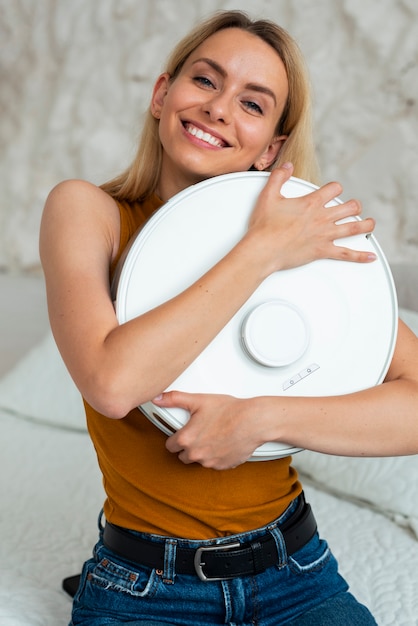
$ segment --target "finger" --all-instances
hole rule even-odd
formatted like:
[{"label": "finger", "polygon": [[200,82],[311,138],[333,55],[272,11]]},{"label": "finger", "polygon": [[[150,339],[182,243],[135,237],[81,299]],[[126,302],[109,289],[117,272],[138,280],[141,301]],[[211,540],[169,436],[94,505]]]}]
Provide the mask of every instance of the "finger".
[{"label": "finger", "polygon": [[343,190],[341,185],[337,182],[330,182],[311,192],[307,194],[311,199],[313,204],[317,206],[324,206],[337,198],[341,194]]},{"label": "finger", "polygon": [[193,394],[189,394],[184,392],[177,391],[173,391],[165,392],[154,398],[152,401],[155,405],[163,407],[175,407],[190,410]]},{"label": "finger", "polygon": [[165,443],[166,448],[169,452],[174,453],[180,453],[183,449],[183,447],[179,444],[177,440],[178,438],[176,433],[167,438],[167,439]]},{"label": "finger", "polygon": [[337,222],[344,219],[348,217],[359,217],[362,211],[362,207],[361,203],[357,200],[352,199],[341,204],[337,204],[332,206],[325,207],[328,212],[329,217],[332,221]]},{"label": "finger", "polygon": [[360,263],[367,263],[375,261],[377,259],[377,255],[373,252],[369,250],[363,250],[355,248],[351,248],[341,244],[336,240],[333,245],[328,258],[336,260],[340,260],[353,262]]},{"label": "finger", "polygon": [[285,182],[292,176],[294,169],[293,164],[289,162],[286,162],[279,167],[274,169],[271,173],[267,183],[268,186],[273,186],[280,191]]},{"label": "finger", "polygon": [[191,464],[197,462],[195,461],[190,459],[186,452],[183,449],[178,455],[179,460],[184,464]]},{"label": "finger", "polygon": [[367,235],[373,232],[375,226],[375,222],[372,218],[368,218],[364,220],[354,219],[339,222],[335,224],[335,239],[340,239],[348,237],[352,237],[360,235]]},{"label": "finger", "polygon": [[358,263],[369,263],[377,260],[377,254],[367,251],[361,251],[355,250],[341,246],[335,245],[335,249],[338,250],[332,258],[336,260],[340,260]]}]

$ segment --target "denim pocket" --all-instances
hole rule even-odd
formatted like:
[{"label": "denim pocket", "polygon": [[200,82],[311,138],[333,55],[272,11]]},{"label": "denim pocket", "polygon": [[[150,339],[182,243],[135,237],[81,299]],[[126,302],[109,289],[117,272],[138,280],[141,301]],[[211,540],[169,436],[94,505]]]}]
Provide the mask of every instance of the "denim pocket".
[{"label": "denim pocket", "polygon": [[317,532],[312,539],[302,548],[292,555],[288,557],[288,566],[292,572],[301,574],[306,573],[317,572],[324,568],[328,564],[330,560],[334,558],[330,550],[326,541],[320,539]]},{"label": "denim pocket", "polygon": [[133,597],[150,597],[154,596],[161,582],[161,578],[154,570],[139,567],[134,570],[129,567],[128,564],[123,564],[107,557],[103,557],[92,567],[87,575],[87,584],[107,590],[123,593]]}]

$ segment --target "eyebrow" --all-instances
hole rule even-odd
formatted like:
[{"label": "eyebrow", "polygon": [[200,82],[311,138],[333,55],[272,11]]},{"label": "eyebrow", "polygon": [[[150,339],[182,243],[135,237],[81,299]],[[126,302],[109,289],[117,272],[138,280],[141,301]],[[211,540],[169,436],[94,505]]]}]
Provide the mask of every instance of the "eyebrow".
[{"label": "eyebrow", "polygon": [[[246,89],[258,92],[263,93],[272,98],[276,106],[277,105],[277,101],[275,93],[269,88],[263,85],[256,83],[248,83],[245,85]],[[215,61],[212,59],[204,57],[194,60],[193,65],[199,62],[205,62],[224,78],[228,75],[225,69]]]}]

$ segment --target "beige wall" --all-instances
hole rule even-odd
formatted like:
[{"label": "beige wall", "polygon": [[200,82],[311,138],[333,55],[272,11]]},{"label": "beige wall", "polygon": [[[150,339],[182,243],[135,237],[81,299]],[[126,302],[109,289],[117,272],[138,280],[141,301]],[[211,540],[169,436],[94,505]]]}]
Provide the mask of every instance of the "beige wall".
[{"label": "beige wall", "polygon": [[38,266],[37,234],[43,203],[50,188],[64,178],[81,177],[99,183],[127,165],[133,152],[152,83],[173,43],[201,18],[218,9],[242,8],[254,15],[274,19],[290,30],[306,55],[314,87],[316,134],[324,180],[339,179],[345,187],[344,195],[362,198],[365,213],[378,219],[377,236],[391,264],[410,264],[412,280],[417,281],[418,253],[418,3],[414,0],[378,0],[367,2],[356,0],[269,0],[231,2],[210,0],[52,0],[0,0],[0,107],[1,182],[0,207],[0,268],[19,270]]}]

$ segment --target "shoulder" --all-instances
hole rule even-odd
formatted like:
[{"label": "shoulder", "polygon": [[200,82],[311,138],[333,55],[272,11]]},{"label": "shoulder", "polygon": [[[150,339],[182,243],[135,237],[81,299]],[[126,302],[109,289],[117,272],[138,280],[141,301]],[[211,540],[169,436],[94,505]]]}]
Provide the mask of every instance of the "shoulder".
[{"label": "shoulder", "polygon": [[69,204],[82,208],[88,206],[93,208],[97,206],[110,208],[109,210],[116,209],[116,201],[99,187],[87,181],[79,179],[69,179],[59,183],[52,189],[48,195],[45,206],[47,208],[51,206],[68,206]]},{"label": "shoulder", "polygon": [[42,222],[57,222],[62,226],[83,224],[85,228],[102,226],[109,229],[119,228],[119,209],[115,200],[99,187],[87,181],[76,179],[70,179],[58,183],[50,192],[47,197],[44,208]]},{"label": "shoulder", "polygon": [[84,238],[92,244],[95,240],[99,242],[105,240],[112,256],[115,252],[118,244],[120,231],[120,222],[119,209],[115,200],[99,187],[87,181],[76,179],[70,179],[58,183],[48,194],[44,207],[41,224],[41,247],[46,241],[49,246],[54,242],[58,246],[67,241],[79,240]]}]

